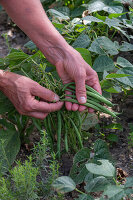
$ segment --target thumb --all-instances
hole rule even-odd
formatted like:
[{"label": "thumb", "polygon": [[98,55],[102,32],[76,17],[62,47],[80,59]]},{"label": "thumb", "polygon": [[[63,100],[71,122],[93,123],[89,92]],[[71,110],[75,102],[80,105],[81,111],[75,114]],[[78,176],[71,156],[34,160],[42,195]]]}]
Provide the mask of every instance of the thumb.
[{"label": "thumb", "polygon": [[85,80],[82,79],[82,80],[75,81],[76,87],[76,95],[78,102],[82,104],[86,103],[86,99],[87,99],[86,93]]},{"label": "thumb", "polygon": [[46,87],[43,87],[37,83],[36,82],[35,87],[33,87],[31,92],[32,94],[33,95],[37,96],[44,100],[51,102],[59,101],[60,97],[59,99],[59,96],[50,90],[45,88]]}]

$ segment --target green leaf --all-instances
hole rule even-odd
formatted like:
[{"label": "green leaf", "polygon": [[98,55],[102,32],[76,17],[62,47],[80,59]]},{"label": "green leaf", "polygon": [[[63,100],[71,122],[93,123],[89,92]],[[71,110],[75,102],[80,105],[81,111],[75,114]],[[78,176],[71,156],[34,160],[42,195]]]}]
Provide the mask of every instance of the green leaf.
[{"label": "green leaf", "polygon": [[127,42],[123,42],[123,43],[120,47],[120,51],[133,51],[133,44]]},{"label": "green leaf", "polygon": [[112,142],[118,142],[118,136],[114,134],[112,134],[110,133],[107,137],[108,140]]},{"label": "green leaf", "polygon": [[5,95],[1,92],[0,93],[0,114],[5,114],[7,111],[9,113],[13,111],[14,110],[15,110],[14,106],[13,105]]},{"label": "green leaf", "polygon": [[121,20],[115,18],[109,19],[111,18],[106,17],[105,24],[106,24],[110,27],[108,28],[115,27],[120,27],[118,26],[122,27],[124,26],[120,23],[122,23]]},{"label": "green leaf", "polygon": [[123,128],[121,124],[119,123],[113,123],[109,125],[104,127],[104,128],[109,129],[114,129],[123,130]]},{"label": "green leaf", "polygon": [[76,184],[79,184],[83,182],[84,180],[84,179],[88,173],[88,172],[85,166],[85,163],[87,163],[90,157],[90,150],[87,148],[82,148],[80,151],[75,154],[73,161],[73,165],[70,172],[70,177],[74,180]]},{"label": "green leaf", "polygon": [[107,89],[103,89],[107,92],[112,93],[119,93],[119,91],[118,91],[113,87],[111,87]]},{"label": "green leaf", "polygon": [[57,192],[64,193],[70,192],[74,190],[75,190],[76,186],[76,185],[72,179],[70,177],[66,176],[62,176],[62,177],[57,178],[52,185]]},{"label": "green leaf", "polygon": [[104,56],[100,56],[96,58],[94,62],[93,69],[97,72],[104,72],[104,70],[109,71],[111,71],[115,69],[115,66],[113,61],[110,57],[106,56],[102,55]]},{"label": "green leaf", "polygon": [[124,186],[125,188],[132,187],[133,187],[133,177],[127,177],[126,180],[126,182]]},{"label": "green leaf", "polygon": [[123,9],[122,4],[117,1],[111,0],[92,0],[87,4],[85,4],[86,8],[90,11],[88,12],[94,12],[103,10],[109,13],[122,13]]},{"label": "green leaf", "polygon": [[[124,191],[122,187],[120,186],[113,185],[109,185],[105,191],[104,191],[103,195],[107,195],[109,199],[113,198],[114,197],[118,200],[122,198],[124,193]],[[117,199],[116,197],[117,194]]]},{"label": "green leaf", "polygon": [[36,45],[31,41],[29,41],[23,46],[31,50],[33,50],[37,49]]},{"label": "green leaf", "polygon": [[81,19],[84,20],[84,24],[86,25],[91,23],[92,22],[103,22],[103,21],[95,17],[91,16],[87,16]]},{"label": "green leaf", "polygon": [[85,10],[85,7],[79,6],[81,7],[78,7],[71,11],[71,16],[72,18],[81,16]]},{"label": "green leaf", "polygon": [[76,48],[76,49],[82,56],[85,61],[91,66],[92,66],[91,54],[90,53],[87,49],[83,48]]},{"label": "green leaf", "polygon": [[106,78],[118,78],[132,76],[128,74],[120,74],[112,73],[108,75],[107,74]]},{"label": "green leaf", "polygon": [[90,43],[90,39],[89,36],[83,33],[82,34],[78,36],[78,37],[74,42],[72,45],[74,48],[87,48],[88,47]]},{"label": "green leaf", "polygon": [[65,21],[70,20],[69,16],[65,15],[58,11],[54,9],[50,9],[47,11],[50,15],[51,16],[59,20],[60,22],[65,20],[67,20]]},{"label": "green leaf", "polygon": [[97,160],[102,164],[100,165],[99,165],[91,163],[86,164],[86,166],[87,170],[94,174],[105,176],[109,177],[113,177],[115,174],[115,167],[107,160]]},{"label": "green leaf", "polygon": [[122,67],[133,67],[133,66],[128,60],[124,58],[119,56],[117,59],[116,65],[117,64]]},{"label": "green leaf", "polygon": [[93,180],[89,181],[85,187],[86,192],[88,193],[92,192],[105,191],[103,190],[107,187],[108,181],[105,177],[101,176],[94,178]]},{"label": "green leaf", "polygon": [[29,57],[31,57],[29,55],[24,53],[25,52],[13,52],[9,54],[6,58],[7,59],[10,61],[24,60],[28,58]]},{"label": "green leaf", "polygon": [[74,199],[76,200],[94,200],[94,198],[88,194],[83,194],[79,195],[79,198]]},{"label": "green leaf", "polygon": [[20,149],[20,140],[18,132],[17,132],[14,127],[14,130],[11,129],[3,130],[0,131],[0,160],[2,171],[3,172],[7,171],[8,169],[15,160],[16,159],[16,155],[17,155]]},{"label": "green leaf", "polygon": [[108,54],[113,55],[117,55],[119,53],[115,44],[116,43],[114,43],[108,38],[104,36],[102,36],[97,38],[92,42],[90,49],[89,47],[90,52],[91,51],[101,55],[105,55]]},{"label": "green leaf", "polygon": [[94,148],[94,159],[97,160],[102,159],[106,159],[111,160],[111,155],[110,155],[108,146],[106,142],[100,139],[98,139],[95,141]]},{"label": "green leaf", "polygon": [[115,73],[122,74],[128,74],[132,76],[127,77],[117,78],[117,80],[123,84],[127,85],[131,87],[133,87],[133,68],[131,67],[126,67],[122,69],[120,69]]}]

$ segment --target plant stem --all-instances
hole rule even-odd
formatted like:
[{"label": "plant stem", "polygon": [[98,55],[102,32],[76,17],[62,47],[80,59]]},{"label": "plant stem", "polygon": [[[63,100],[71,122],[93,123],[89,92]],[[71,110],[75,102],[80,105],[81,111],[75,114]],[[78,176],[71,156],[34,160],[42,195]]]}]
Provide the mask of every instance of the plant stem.
[{"label": "plant stem", "polygon": [[81,194],[85,194],[85,193],[81,191],[76,188],[75,190]]}]

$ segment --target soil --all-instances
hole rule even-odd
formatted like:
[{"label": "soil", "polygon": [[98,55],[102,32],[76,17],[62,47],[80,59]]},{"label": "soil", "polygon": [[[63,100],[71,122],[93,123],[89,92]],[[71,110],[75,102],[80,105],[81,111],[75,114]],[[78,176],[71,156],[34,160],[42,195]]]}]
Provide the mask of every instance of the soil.
[{"label": "soil", "polygon": [[[129,123],[133,123],[133,97],[131,94],[127,99],[123,99],[125,98],[123,93],[119,94],[114,94],[112,99],[113,103],[119,104],[117,105],[119,106],[115,106],[115,111],[118,111],[122,113],[119,117],[121,118],[116,121],[121,124],[123,128],[123,130],[115,130],[109,129],[104,131],[104,134],[107,135],[110,133],[115,133],[118,137],[118,142],[115,143],[115,142],[110,145],[110,150],[113,158],[116,162],[116,167],[121,168],[130,176],[133,176],[133,148],[129,148],[128,141],[129,134],[131,130],[129,128]],[[4,11],[3,11],[1,12],[0,13],[0,57],[3,57],[7,55],[9,50],[6,44],[5,40],[1,34],[7,33],[9,40],[10,46],[14,48],[20,48],[24,50],[25,50],[23,46],[30,39],[16,26],[14,26]],[[62,162],[61,171],[62,175],[68,175],[71,167],[72,165],[72,156],[67,154],[63,155]],[[127,59],[132,63],[133,63],[133,57],[132,52],[128,52],[124,53],[123,52],[119,55]],[[103,125],[107,125],[112,123],[112,118],[110,118],[103,116],[100,120],[100,125],[105,124]],[[22,154],[28,154],[28,151],[22,149],[20,152],[19,156],[21,157],[21,156],[25,157],[26,156]],[[71,196],[69,196],[68,200],[71,200],[75,197]]]}]

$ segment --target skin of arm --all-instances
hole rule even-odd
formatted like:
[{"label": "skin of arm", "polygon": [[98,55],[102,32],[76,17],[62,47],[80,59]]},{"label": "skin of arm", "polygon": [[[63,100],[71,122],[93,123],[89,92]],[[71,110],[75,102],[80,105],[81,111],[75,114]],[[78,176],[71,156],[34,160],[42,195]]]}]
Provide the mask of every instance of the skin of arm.
[{"label": "skin of arm", "polygon": [[[75,50],[70,46],[69,46],[65,40],[54,27],[48,18],[39,0],[0,0],[0,2],[14,22],[22,29],[37,46],[42,52],[45,56],[49,62],[56,66],[57,71],[64,84],[75,80],[76,88],[76,92],[77,100],[81,103],[86,103],[86,92],[85,83],[89,85],[95,89],[101,94],[101,90],[97,74],[83,59],[81,55]],[[77,110],[81,111],[86,108],[83,106],[78,106],[77,104],[73,104],[69,102],[66,102],[66,109],[75,111]],[[12,73],[10,78],[15,75]],[[4,80],[4,75],[2,77]],[[6,77],[10,74],[6,75]]]}]

